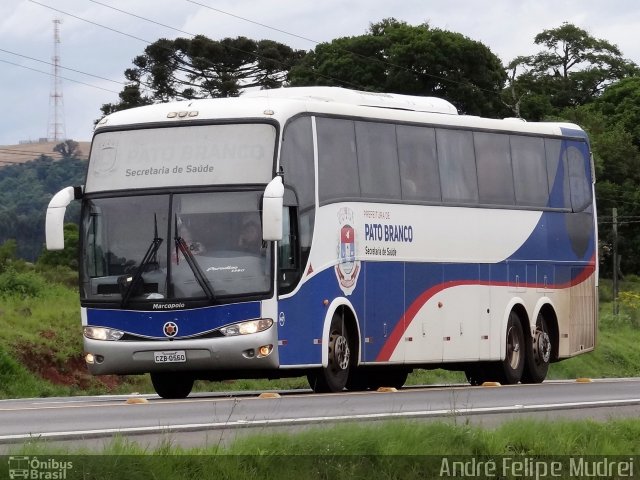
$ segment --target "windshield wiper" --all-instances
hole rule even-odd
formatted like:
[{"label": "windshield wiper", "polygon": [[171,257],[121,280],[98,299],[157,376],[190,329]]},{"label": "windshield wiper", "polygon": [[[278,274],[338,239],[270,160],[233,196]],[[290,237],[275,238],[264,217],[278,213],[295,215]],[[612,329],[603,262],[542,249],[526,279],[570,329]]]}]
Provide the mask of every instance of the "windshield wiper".
[{"label": "windshield wiper", "polygon": [[132,277],[128,276],[121,277],[118,283],[124,288],[124,292],[122,295],[121,308],[124,308],[128,302],[131,296],[138,288],[143,279],[142,280],[142,275],[148,265],[152,263],[157,263],[157,252],[164,239],[158,237],[157,218],[154,213],[154,237],[146,253]]},{"label": "windshield wiper", "polygon": [[209,301],[212,302],[215,298],[214,292],[211,284],[203,272],[186,242],[178,233],[178,227],[177,214],[175,220],[175,232],[174,241],[176,249],[176,262],[178,259],[178,249],[184,256],[186,261],[193,273],[196,280],[205,293]]}]

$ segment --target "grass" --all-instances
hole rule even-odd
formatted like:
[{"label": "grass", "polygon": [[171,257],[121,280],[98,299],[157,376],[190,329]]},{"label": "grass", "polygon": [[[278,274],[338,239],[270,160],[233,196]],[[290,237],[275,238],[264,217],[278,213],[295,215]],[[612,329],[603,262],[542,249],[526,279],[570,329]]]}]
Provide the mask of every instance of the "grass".
[{"label": "grass", "polygon": [[[552,421],[524,420],[507,422],[495,428],[482,428],[450,418],[441,422],[430,423],[402,421],[371,425],[348,423],[329,428],[314,427],[295,434],[268,433],[239,438],[232,444],[183,449],[168,437],[159,447],[149,448],[123,438],[116,438],[98,453],[84,449],[72,450],[37,440],[12,449],[11,455],[73,455],[74,468],[65,478],[122,478],[125,470],[127,479],[254,478],[280,478],[283,473],[293,478],[325,479],[344,478],[441,478],[442,458],[459,455],[487,462],[508,458],[553,459],[568,460],[557,455],[599,455],[616,456],[640,455],[640,419],[597,421]],[[117,393],[152,392],[147,376],[128,377],[115,388],[93,381],[64,386],[52,384],[33,371],[34,362],[29,368],[17,360],[27,347],[33,356],[44,355],[62,367],[81,353],[81,335],[76,291],[55,286],[35,297],[4,297],[0,310],[0,397],[25,397],[113,392]],[[640,343],[640,329],[635,319],[640,313],[632,310],[633,305],[625,305],[620,315],[614,317],[605,284],[601,306],[599,344],[595,352],[552,365],[549,378],[640,376],[640,355],[636,346]],[[207,391],[254,390],[308,388],[305,378],[293,378],[279,381],[243,380],[216,383],[198,382],[198,389]],[[419,370],[411,375],[407,384],[456,383],[465,381],[463,374],[439,370]],[[640,281],[622,285],[626,291],[640,291]],[[524,478],[508,471],[502,478]],[[6,467],[0,461],[0,478]]]},{"label": "grass", "polygon": [[604,304],[601,309],[598,339],[596,349],[592,352],[552,364],[548,379],[559,379],[585,377],[600,378],[633,377],[640,377],[640,350],[638,346],[640,342],[640,329],[632,324],[623,314],[616,317],[611,312],[611,304]]},{"label": "grass", "polygon": [[294,452],[299,455],[314,455],[320,453],[331,455],[503,455],[635,455],[640,454],[640,419],[601,422],[591,421],[545,421],[529,420],[511,421],[491,430],[467,424],[402,422],[387,423],[381,426],[370,426],[359,424],[347,424],[329,429],[314,428],[300,434],[264,434],[241,439],[219,453],[239,455],[266,453],[273,455],[289,455]]},{"label": "grass", "polygon": [[[133,392],[152,393],[153,389],[148,376],[108,377],[92,377],[87,373],[82,360],[82,341],[77,290],[58,284],[36,281],[30,277],[11,281],[24,286],[23,290],[37,292],[32,295],[9,295],[0,289],[0,398],[37,397],[109,393],[128,394]],[[596,351],[551,365],[548,379],[572,379],[580,377],[602,378],[640,376],[640,310],[640,295],[636,303],[634,295],[640,291],[640,278],[631,277],[629,281],[621,283],[622,291],[632,293],[630,302],[623,304],[619,315],[613,315],[611,282],[602,281],[600,289],[601,303],[598,344]],[[196,382],[194,391],[219,391],[297,389],[309,388],[305,376],[278,380],[242,380],[219,382]],[[465,383],[464,373],[437,370],[417,370],[408,377],[407,385]]]},{"label": "grass", "polygon": [[548,463],[552,461],[563,462],[563,478],[577,478],[569,470],[570,459],[598,460],[597,456],[605,456],[611,461],[629,461],[629,456],[640,455],[640,419],[601,421],[511,421],[493,429],[449,422],[426,423],[412,422],[390,422],[373,426],[349,423],[327,429],[315,428],[296,434],[262,434],[240,439],[227,447],[180,448],[168,438],[156,448],[151,449],[122,438],[116,438],[97,455],[87,450],[71,450],[36,442],[17,447],[11,454],[27,456],[76,455],[63,460],[75,462],[67,478],[122,478],[125,471],[127,479],[147,478],[162,479],[222,478],[226,479],[263,478],[280,478],[284,472],[288,477],[313,479],[370,478],[443,478],[443,461],[495,462],[500,474],[492,478],[539,478],[534,475],[519,474],[510,468],[505,472],[502,467],[526,460]]}]

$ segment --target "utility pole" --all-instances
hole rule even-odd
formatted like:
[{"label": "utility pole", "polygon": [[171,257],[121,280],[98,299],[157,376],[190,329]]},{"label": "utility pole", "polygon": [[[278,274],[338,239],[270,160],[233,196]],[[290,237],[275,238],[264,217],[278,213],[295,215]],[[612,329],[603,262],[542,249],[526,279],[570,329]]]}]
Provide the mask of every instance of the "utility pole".
[{"label": "utility pole", "polygon": [[47,140],[55,142],[64,141],[66,136],[64,118],[64,108],[62,86],[61,79],[59,75],[60,63],[60,55],[59,51],[60,39],[59,26],[63,21],[59,19],[53,19],[54,29],[54,53],[52,59],[52,83],[49,104],[49,119],[47,135]]},{"label": "utility pole", "polygon": [[619,312],[618,297],[619,286],[618,285],[618,239],[617,208],[612,208],[613,242],[613,314],[617,316]]}]

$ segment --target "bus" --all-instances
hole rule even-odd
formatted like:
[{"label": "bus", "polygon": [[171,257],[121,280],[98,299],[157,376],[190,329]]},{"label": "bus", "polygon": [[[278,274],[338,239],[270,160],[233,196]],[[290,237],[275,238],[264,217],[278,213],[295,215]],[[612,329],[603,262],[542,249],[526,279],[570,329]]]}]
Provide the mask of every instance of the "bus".
[{"label": "bus", "polygon": [[593,350],[596,344],[598,271],[594,168],[587,135],[579,126],[567,123],[539,123],[461,115],[451,103],[437,98],[353,91],[336,87],[301,87],[248,92],[236,98],[206,99],[150,105],[117,112],[103,118],[95,127],[85,185],[63,189],[51,199],[46,216],[47,248],[64,248],[63,227],[65,208],[74,200],[81,200],[79,281],[85,362],[91,374],[150,374],[156,392],[163,398],[188,397],[196,380],[306,376],[315,393],[402,386],[412,370],[440,368],[462,371],[473,386],[492,380],[504,384],[543,382],[551,363]]}]

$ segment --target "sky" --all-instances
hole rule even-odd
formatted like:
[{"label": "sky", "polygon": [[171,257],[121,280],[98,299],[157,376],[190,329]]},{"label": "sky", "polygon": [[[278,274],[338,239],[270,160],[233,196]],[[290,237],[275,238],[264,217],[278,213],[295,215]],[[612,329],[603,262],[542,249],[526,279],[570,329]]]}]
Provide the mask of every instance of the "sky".
[{"label": "sky", "polygon": [[535,35],[546,29],[556,28],[566,21],[585,29],[594,37],[607,40],[620,48],[624,57],[640,65],[640,1],[630,0],[313,0],[0,0],[0,105],[4,114],[0,116],[0,145],[12,145],[27,140],[35,141],[47,136],[51,119],[50,104],[53,91],[54,19],[60,19],[59,70],[63,105],[63,120],[66,137],[79,141],[90,141],[95,120],[101,117],[100,108],[103,104],[116,102],[124,81],[124,71],[132,66],[132,58],[141,54],[146,46],[160,38],[188,36],[173,29],[193,34],[202,34],[214,39],[243,36],[257,40],[266,39],[276,40],[297,49],[313,50],[318,42],[327,42],[337,38],[365,34],[371,24],[391,16],[415,26],[427,22],[431,26],[459,33],[483,43],[506,64],[516,56],[537,53],[540,49],[533,41]]}]

